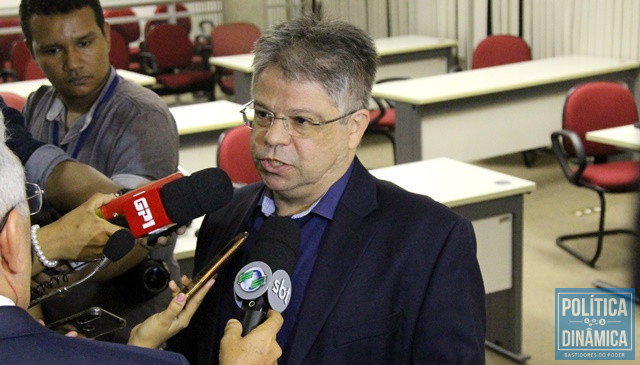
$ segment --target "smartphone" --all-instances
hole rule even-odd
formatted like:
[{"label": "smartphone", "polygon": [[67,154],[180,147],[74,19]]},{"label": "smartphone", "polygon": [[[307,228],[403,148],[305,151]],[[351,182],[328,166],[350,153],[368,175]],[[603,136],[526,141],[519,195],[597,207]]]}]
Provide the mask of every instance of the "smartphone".
[{"label": "smartphone", "polygon": [[194,294],[211,278],[217,276],[218,271],[235,252],[246,240],[248,236],[248,232],[242,232],[234,237],[226,246],[222,248],[214,258],[197,274],[193,277],[191,283],[183,288],[182,291],[188,299]]},{"label": "smartphone", "polygon": [[126,326],[126,320],[99,307],[91,307],[91,308],[62,319],[53,322],[47,325],[47,328],[60,333],[65,334],[72,331],[78,332],[79,336],[92,339],[122,328]]}]

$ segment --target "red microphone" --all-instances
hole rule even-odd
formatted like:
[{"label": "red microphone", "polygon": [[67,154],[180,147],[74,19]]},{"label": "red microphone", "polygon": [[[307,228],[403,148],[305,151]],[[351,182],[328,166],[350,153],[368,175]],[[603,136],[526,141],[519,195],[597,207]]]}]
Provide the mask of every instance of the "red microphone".
[{"label": "red microphone", "polygon": [[186,176],[178,172],[137,189],[129,192],[111,201],[96,211],[97,215],[104,218],[117,225],[128,227],[136,238],[163,232],[174,225],[183,225],[200,216],[215,211],[228,203],[233,195],[233,188],[229,177],[223,170],[216,168],[208,168]]},{"label": "red microphone", "polygon": [[104,205],[97,211],[97,215],[112,222],[117,224],[123,222],[122,218],[126,218],[126,222],[135,238],[147,235],[152,232],[165,227],[173,223],[168,217],[163,205],[160,193],[161,189],[167,184],[184,176],[181,172],[177,172],[168,176],[136,189],[116,198]]}]

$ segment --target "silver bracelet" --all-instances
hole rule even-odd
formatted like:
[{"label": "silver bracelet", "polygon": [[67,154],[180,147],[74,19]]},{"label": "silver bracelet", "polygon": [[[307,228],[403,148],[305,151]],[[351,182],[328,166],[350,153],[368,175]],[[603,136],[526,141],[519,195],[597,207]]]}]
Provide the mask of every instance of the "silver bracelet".
[{"label": "silver bracelet", "polygon": [[31,243],[34,251],[40,261],[45,267],[52,268],[58,265],[58,260],[50,260],[46,259],[38,241],[36,232],[40,227],[37,223],[31,227]]}]

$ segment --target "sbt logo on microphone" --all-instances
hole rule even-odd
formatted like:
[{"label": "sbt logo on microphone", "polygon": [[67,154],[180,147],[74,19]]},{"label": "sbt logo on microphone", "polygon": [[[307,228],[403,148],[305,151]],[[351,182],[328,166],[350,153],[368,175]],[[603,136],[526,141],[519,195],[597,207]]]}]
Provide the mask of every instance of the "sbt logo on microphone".
[{"label": "sbt logo on microphone", "polygon": [[142,197],[143,198],[136,199],[133,203],[138,215],[142,217],[144,221],[141,228],[146,229],[155,225],[155,220],[154,220],[146,198]]},{"label": "sbt logo on microphone", "polygon": [[555,360],[600,360],[604,359],[635,360],[635,318],[634,307],[635,289],[631,288],[591,288],[555,288]]},{"label": "sbt logo on microphone", "polygon": [[284,270],[277,270],[272,276],[269,287],[268,294],[269,303],[274,310],[281,312],[288,306],[291,296],[291,281],[288,273]]}]

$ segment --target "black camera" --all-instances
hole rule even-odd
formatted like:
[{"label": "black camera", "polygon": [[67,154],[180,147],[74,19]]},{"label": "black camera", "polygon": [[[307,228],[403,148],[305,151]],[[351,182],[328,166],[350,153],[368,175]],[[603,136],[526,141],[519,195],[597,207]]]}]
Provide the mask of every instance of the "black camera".
[{"label": "black camera", "polygon": [[166,289],[170,280],[170,274],[166,263],[161,260],[146,258],[141,263],[125,272],[116,279],[116,285],[126,299],[131,304],[136,304],[150,299]]}]

